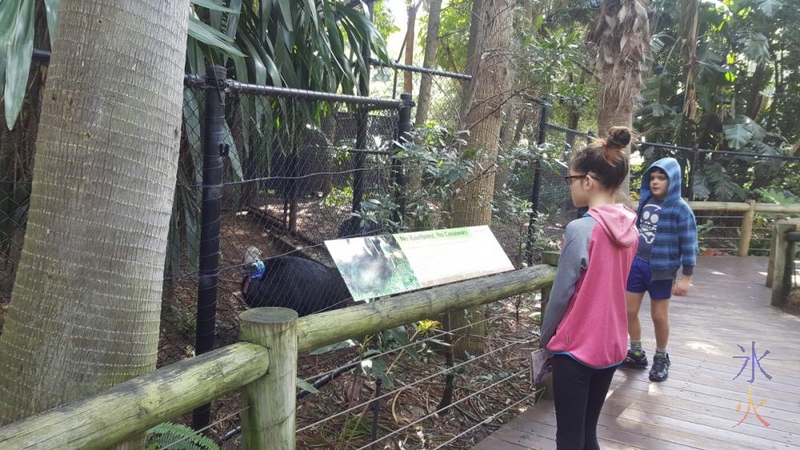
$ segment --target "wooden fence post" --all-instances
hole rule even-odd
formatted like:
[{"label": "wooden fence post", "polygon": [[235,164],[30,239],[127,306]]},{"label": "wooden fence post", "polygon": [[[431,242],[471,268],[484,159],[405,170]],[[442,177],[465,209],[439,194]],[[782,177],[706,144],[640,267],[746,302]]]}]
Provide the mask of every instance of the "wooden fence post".
[{"label": "wooden fence post", "polygon": [[751,199],[747,201],[750,208],[743,216],[738,251],[738,257],[744,257],[748,256],[752,235],[754,218],[755,216],[755,200]]},{"label": "wooden fence post", "polygon": [[785,307],[788,296],[791,290],[792,280],[795,274],[794,263],[796,237],[788,238],[790,233],[800,229],[800,221],[796,220],[777,221],[775,225],[774,248],[774,252],[771,256],[773,261],[772,280],[772,290],[771,305],[778,307]]},{"label": "wooden fence post", "polygon": [[[547,307],[552,289],[552,284],[542,288],[541,292],[540,323],[543,325]],[[540,384],[535,387],[542,390],[541,399],[552,400],[554,397],[553,392],[552,377],[549,377]],[[560,256],[560,252],[543,252],[542,257],[544,263],[553,266],[558,266]]]},{"label": "wooden fence post", "polygon": [[295,450],[296,404],[296,383],[298,352],[297,327],[297,311],[285,308],[254,308],[240,314],[240,340],[264,346],[269,350],[270,366],[266,375],[252,382],[242,390],[243,400],[248,409],[243,412],[242,421],[242,449],[247,450],[265,449],[276,450]]}]

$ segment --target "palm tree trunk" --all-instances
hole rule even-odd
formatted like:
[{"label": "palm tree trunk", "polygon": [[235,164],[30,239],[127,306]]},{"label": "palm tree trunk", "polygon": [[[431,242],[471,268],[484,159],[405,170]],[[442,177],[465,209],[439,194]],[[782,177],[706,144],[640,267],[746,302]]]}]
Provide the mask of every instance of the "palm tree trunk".
[{"label": "palm tree trunk", "polygon": [[[491,224],[495,177],[494,168],[498,152],[499,134],[503,119],[503,108],[513,94],[511,87],[512,76],[509,52],[513,28],[513,0],[481,0],[482,6],[480,15],[472,19],[480,21],[481,29],[476,35],[470,35],[470,48],[474,39],[485,39],[484,45],[475,46],[473,55],[480,55],[480,63],[473,66],[476,70],[470,85],[470,95],[461,116],[464,120],[460,129],[466,129],[470,131],[464,151],[481,150],[481,155],[473,175],[474,179],[461,186],[459,194],[452,200],[452,226],[457,227]],[[457,333],[458,338],[454,345],[455,357],[462,358],[467,354],[475,355],[483,352],[484,347],[485,323],[480,309],[467,314],[451,313],[451,327],[460,328],[472,322],[481,322]]]},{"label": "palm tree trunk", "polygon": [[9,312],[0,343],[0,424],[5,424],[91,394],[154,369],[156,361],[163,269],[177,167],[188,13],[187,2],[88,0],[65,0],[61,3],[56,40],[43,99],[27,234]]},{"label": "palm tree trunk", "polygon": [[[589,34],[589,40],[594,42],[598,50],[596,72],[600,74],[601,81],[600,98],[598,110],[598,136],[603,137],[612,126],[632,127],[632,116],[634,109],[634,100],[639,94],[644,84],[644,66],[649,49],[649,22],[646,6],[643,0],[605,0],[601,5],[595,27]],[[617,201],[628,203],[630,199],[630,181],[627,177],[617,192]],[[629,154],[629,147],[624,151]]]}]

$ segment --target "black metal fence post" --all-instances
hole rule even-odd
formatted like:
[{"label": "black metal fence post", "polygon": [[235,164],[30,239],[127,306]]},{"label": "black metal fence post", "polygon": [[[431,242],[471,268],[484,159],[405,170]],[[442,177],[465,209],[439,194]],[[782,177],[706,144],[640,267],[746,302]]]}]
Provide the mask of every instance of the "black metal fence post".
[{"label": "black metal fence post", "polygon": [[[225,119],[224,96],[226,69],[220,66],[210,66],[207,72],[205,86],[205,111],[203,127],[203,168],[200,245],[195,354],[199,355],[213,349],[214,341],[219,265],[219,251],[222,177],[223,171],[223,156],[226,152],[223,145]],[[210,403],[193,410],[193,427],[197,430],[210,424]]]},{"label": "black metal fence post", "polygon": [[[529,266],[533,264],[533,246],[536,239],[535,234],[535,229],[539,211],[539,200],[541,188],[541,158],[537,156],[534,169],[534,177],[531,198],[531,209],[527,234],[526,259]],[[537,151],[541,149],[546,142],[547,121],[548,111],[547,104],[545,101],[541,106],[537,139]]]},{"label": "black metal fence post", "polygon": [[[357,109],[357,132],[355,149],[360,151],[355,152],[354,159],[353,190],[352,212],[356,212],[360,211],[364,195],[364,169],[366,161],[366,153],[359,150],[366,150],[367,137],[369,125],[369,109],[365,104]],[[371,50],[369,45],[362,46],[362,57],[365,63],[362,74],[359,78],[359,95],[363,97],[369,97],[369,91],[370,66],[368,62],[371,58]],[[371,20],[374,12],[374,0],[366,2],[370,16]]]},{"label": "black metal fence post", "polygon": [[412,124],[411,113],[414,105],[412,94],[408,93],[404,93],[399,97],[403,103],[398,115],[398,131],[394,154],[392,158],[392,176],[395,186],[395,200],[397,204],[397,209],[394,215],[395,222],[400,223],[405,216],[406,212],[407,194],[407,177],[403,165],[403,161],[396,155],[403,150],[403,145],[411,139],[410,134],[412,130]]},{"label": "black metal fence post", "polygon": [[366,105],[358,106],[357,127],[358,127],[356,139],[354,159],[353,186],[353,194],[352,211],[356,212],[360,210],[364,195],[364,168],[366,160],[366,153],[362,150],[366,150],[366,146],[368,127],[369,111]]}]

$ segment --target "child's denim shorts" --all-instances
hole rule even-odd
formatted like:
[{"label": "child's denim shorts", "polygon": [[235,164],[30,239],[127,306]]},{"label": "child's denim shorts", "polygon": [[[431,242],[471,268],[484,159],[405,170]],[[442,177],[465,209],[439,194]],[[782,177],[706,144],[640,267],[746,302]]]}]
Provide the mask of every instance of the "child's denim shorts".
[{"label": "child's denim shorts", "polygon": [[629,275],[626,288],[628,292],[639,293],[649,292],[651,300],[669,300],[672,294],[673,280],[651,280],[651,272],[649,263],[635,256]]}]

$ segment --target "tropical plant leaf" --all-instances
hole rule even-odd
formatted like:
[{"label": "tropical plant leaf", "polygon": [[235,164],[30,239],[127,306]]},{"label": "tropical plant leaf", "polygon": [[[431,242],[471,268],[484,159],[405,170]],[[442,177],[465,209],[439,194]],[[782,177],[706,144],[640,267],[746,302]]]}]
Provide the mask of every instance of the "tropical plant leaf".
[{"label": "tropical plant leaf", "polygon": [[769,50],[769,43],[767,37],[760,33],[751,31],[740,33],[740,37],[739,39],[744,48],[744,54],[751,60],[757,63],[768,63],[771,58]]},{"label": "tropical plant leaf", "polygon": [[168,448],[172,450],[219,450],[219,446],[212,440],[206,436],[184,425],[170,422],[166,422],[155,426],[146,432],[146,450],[153,450]]},{"label": "tropical plant leaf", "polygon": [[312,394],[316,394],[319,393],[319,390],[311,384],[304,380],[299,378],[296,378],[296,384],[299,388]]},{"label": "tropical plant leaf", "polygon": [[308,353],[311,355],[320,355],[337,350],[347,348],[359,345],[355,341],[351,340],[346,340],[338,343],[333,344],[319,348]]},{"label": "tropical plant leaf", "polygon": [[223,4],[214,2],[213,0],[191,0],[192,4],[206,8],[210,10],[228,13],[231,14],[239,14],[240,11],[238,9],[226,7]]},{"label": "tropical plant leaf", "polygon": [[189,36],[212,47],[220,50],[232,56],[245,56],[235,45],[230,38],[201,21],[193,15],[190,15],[189,20],[188,32]]},{"label": "tropical plant leaf", "polygon": [[58,13],[60,9],[60,0],[45,0],[45,5],[49,38],[52,48],[52,44],[55,38],[56,27],[57,23]]},{"label": "tropical plant leaf", "polygon": [[708,199],[711,193],[710,189],[707,182],[707,178],[702,174],[697,174],[694,179],[693,186],[693,194],[695,198],[703,200]]},{"label": "tropical plant leaf", "polygon": [[[6,127],[12,129],[16,121],[24,100],[32,58],[35,16],[35,0],[21,0],[15,19],[15,23],[11,32],[10,40],[6,49],[5,82],[3,100],[5,107]],[[4,14],[12,14],[14,3],[12,2],[8,5],[9,9]]]},{"label": "tropical plant leaf", "polygon": [[233,135],[227,122],[224,125],[224,137],[222,143],[229,146],[229,150],[228,157],[234,173],[234,181],[240,181],[244,180],[242,166],[237,148],[234,140]]},{"label": "tropical plant leaf", "polygon": [[766,16],[771,17],[784,5],[780,1],[776,0],[760,0],[758,7]]},{"label": "tropical plant leaf", "polygon": [[21,0],[5,0],[0,2],[0,92],[4,92],[6,68],[7,66],[6,61],[8,54],[7,49],[11,39],[17,14]]},{"label": "tropical plant leaf", "polygon": [[240,18],[241,9],[243,5],[243,0],[230,0],[229,5],[230,9],[234,11],[234,13],[230,13],[226,18],[225,34],[231,39],[235,38],[238,32],[238,26]]},{"label": "tropical plant leaf", "polygon": [[727,124],[723,126],[723,130],[727,141],[728,141],[732,148],[736,149],[740,149],[752,139],[753,133],[747,129],[746,125],[739,123],[732,124]]},{"label": "tropical plant leaf", "polygon": [[263,47],[257,47],[252,39],[244,32],[241,37],[248,51],[255,73],[257,84],[261,79],[266,85],[266,75],[269,73],[273,86],[282,86],[282,81],[280,73],[274,62],[264,51]]},{"label": "tropical plant leaf", "polygon": [[715,199],[722,201],[734,201],[743,200],[746,196],[746,191],[737,183],[732,178],[725,168],[720,163],[714,163],[709,165],[705,169],[704,174],[709,186],[712,188]]}]

